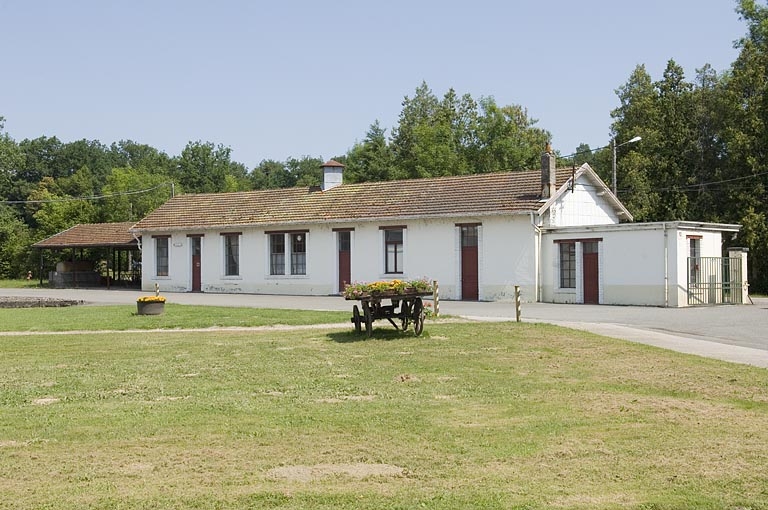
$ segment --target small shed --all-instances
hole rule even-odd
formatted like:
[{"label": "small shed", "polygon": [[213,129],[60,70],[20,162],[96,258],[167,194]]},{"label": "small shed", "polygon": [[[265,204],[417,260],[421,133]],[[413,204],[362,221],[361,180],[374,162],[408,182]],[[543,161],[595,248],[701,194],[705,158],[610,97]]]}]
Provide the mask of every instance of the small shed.
[{"label": "small shed", "polygon": [[[55,267],[48,270],[49,283],[56,287],[107,286],[116,284],[140,286],[141,279],[140,266],[140,245],[139,238],[133,235],[129,230],[135,222],[110,223],[79,224],[34,244],[33,247],[40,250],[40,284],[45,272],[43,250],[50,250],[70,253],[68,259],[57,262]],[[90,256],[99,255],[99,260],[85,257],[86,252]]]}]

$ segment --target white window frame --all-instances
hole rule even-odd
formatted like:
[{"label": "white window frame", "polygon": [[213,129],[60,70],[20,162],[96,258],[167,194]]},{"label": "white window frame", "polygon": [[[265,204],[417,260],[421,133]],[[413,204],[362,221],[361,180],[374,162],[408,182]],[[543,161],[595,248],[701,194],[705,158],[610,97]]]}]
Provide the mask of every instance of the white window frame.
[{"label": "white window frame", "polygon": [[[398,276],[402,276],[405,274],[406,230],[406,226],[387,226],[380,227],[381,231],[382,252],[383,256],[382,263],[382,274],[387,277]],[[402,234],[400,243],[389,243],[387,240],[387,233],[393,231],[398,231]],[[395,246],[394,259],[395,271],[389,271],[389,258],[390,256],[389,247],[391,245]],[[398,254],[396,246],[401,246]],[[398,268],[398,258],[400,263]]]},{"label": "white window frame", "polygon": [[[266,241],[266,252],[267,252],[265,273],[267,278],[271,279],[280,278],[307,278],[309,273],[309,244],[310,238],[308,230],[293,230],[289,231],[265,231]],[[303,252],[293,252],[294,247],[293,243],[297,236],[302,236],[302,240],[304,248]],[[282,252],[273,253],[273,239],[282,239]],[[276,256],[282,256],[282,272],[275,272],[275,266],[274,261]],[[302,260],[298,260],[296,256],[303,253]]]},{"label": "white window frame", "polygon": [[[242,242],[242,232],[221,232],[223,256],[223,276],[226,278],[240,278],[240,249]],[[229,243],[229,239],[236,238],[237,243],[234,247],[236,250],[234,263],[236,266],[234,272],[230,272],[230,259],[231,257],[230,250],[233,246]]]},{"label": "white window frame", "polygon": [[[170,256],[171,236],[156,236],[154,239],[155,271],[155,277],[160,278],[169,278],[170,274],[170,262],[171,258]],[[161,265],[160,263],[161,257],[160,253],[161,245],[164,241],[165,247],[165,263],[164,265],[165,271],[161,273],[160,270]]]}]

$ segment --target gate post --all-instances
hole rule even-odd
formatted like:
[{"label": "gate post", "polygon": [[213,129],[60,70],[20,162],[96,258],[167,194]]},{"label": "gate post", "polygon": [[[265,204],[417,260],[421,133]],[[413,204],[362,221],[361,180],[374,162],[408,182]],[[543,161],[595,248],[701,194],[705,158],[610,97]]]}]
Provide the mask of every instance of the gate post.
[{"label": "gate post", "polygon": [[[747,254],[750,248],[744,247],[728,247],[728,256],[732,259],[738,259],[740,263],[740,271],[734,276],[738,276],[740,281],[738,283],[741,292],[739,304],[745,304],[749,301],[751,301],[748,291],[749,284],[748,283],[748,277]],[[732,273],[736,272],[732,269],[730,269]]]},{"label": "gate post", "polygon": [[521,297],[520,288],[517,284],[514,287],[515,302],[516,314],[516,322],[521,322]]},{"label": "gate post", "polygon": [[433,284],[433,300],[434,312],[434,316],[437,317],[439,316],[439,292],[438,281],[434,279]]}]

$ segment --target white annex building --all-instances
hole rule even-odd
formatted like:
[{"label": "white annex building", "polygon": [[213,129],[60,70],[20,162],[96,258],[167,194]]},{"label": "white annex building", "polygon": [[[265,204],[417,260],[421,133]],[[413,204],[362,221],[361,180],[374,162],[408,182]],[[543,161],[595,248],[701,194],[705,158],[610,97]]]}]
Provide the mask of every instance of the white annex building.
[{"label": "white annex building", "polygon": [[157,283],[163,291],[314,295],[339,294],[348,282],[426,278],[439,281],[441,298],[459,300],[512,300],[515,286],[520,286],[524,301],[675,306],[695,304],[740,303],[746,301],[746,253],[738,250],[723,258],[723,238],[738,233],[739,225],[690,222],[632,223],[632,215],[586,163],[577,169],[555,170],[555,156],[547,152],[542,157],[542,170],[355,184],[342,184],[343,165],[331,160],[323,166],[325,180],[322,187],[263,190],[245,192],[183,195],[173,198],[130,228],[133,234],[141,237],[143,290],[153,290]]}]

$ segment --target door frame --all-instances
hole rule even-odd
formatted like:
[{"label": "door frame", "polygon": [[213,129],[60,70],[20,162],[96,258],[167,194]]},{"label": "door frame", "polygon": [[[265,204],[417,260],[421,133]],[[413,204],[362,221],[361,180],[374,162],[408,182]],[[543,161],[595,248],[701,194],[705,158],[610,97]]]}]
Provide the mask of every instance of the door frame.
[{"label": "door frame", "polygon": [[[336,228],[332,230],[335,234],[335,257],[336,265],[335,269],[337,293],[341,294],[344,290],[343,282],[352,284],[352,253],[353,237],[354,228]],[[348,250],[341,250],[341,234],[345,234],[349,236],[349,245]],[[342,267],[343,260],[342,251],[346,251],[348,259],[346,268]],[[342,280],[346,275],[347,279]]]},{"label": "door frame", "polygon": [[[202,238],[205,237],[201,234],[190,234],[188,236],[190,244],[189,254],[190,258],[190,272],[191,276],[190,283],[190,292],[202,292],[202,272],[201,268],[202,262]],[[194,254],[197,248],[198,253]]]},{"label": "door frame", "polygon": [[[582,284],[582,302],[585,304],[600,304],[600,242],[596,240],[584,240],[581,242]],[[587,245],[594,246],[594,251],[591,250],[587,251]],[[589,272],[587,269],[588,265],[590,268]]]},{"label": "door frame", "polygon": [[[461,300],[466,301],[478,301],[480,288],[480,275],[479,269],[480,263],[481,227],[482,223],[463,223],[454,225],[458,228],[459,259],[458,270],[459,287],[461,292]],[[468,239],[474,243],[465,247],[465,233],[471,234]],[[465,258],[467,253],[473,253],[474,261],[467,261]],[[468,276],[466,273],[467,269],[472,269]]]}]

